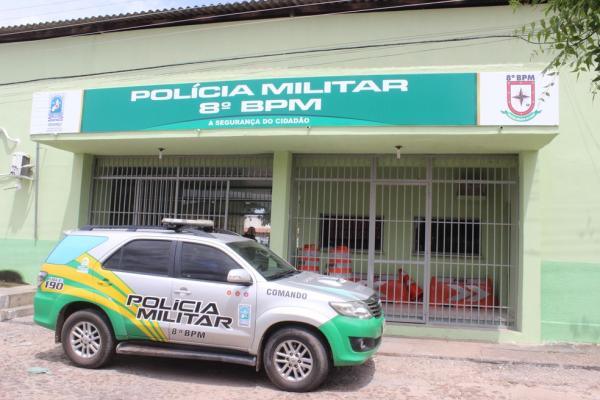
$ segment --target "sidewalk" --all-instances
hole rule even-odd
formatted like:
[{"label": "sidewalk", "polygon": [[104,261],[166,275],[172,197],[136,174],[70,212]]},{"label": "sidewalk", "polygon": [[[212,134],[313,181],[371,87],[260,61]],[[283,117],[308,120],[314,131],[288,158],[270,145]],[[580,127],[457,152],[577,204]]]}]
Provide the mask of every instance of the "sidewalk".
[{"label": "sidewalk", "polygon": [[600,371],[600,346],[583,344],[531,345],[501,344],[473,342],[407,338],[397,337],[385,337],[377,354],[389,356],[468,361],[479,363],[502,364],[518,364],[548,367],[558,367],[572,369],[582,369],[594,371]]},{"label": "sidewalk", "polygon": [[0,282],[0,321],[2,321],[25,316],[32,315],[34,311],[33,306],[33,301],[36,290],[36,286],[21,284],[9,284],[11,283]]}]

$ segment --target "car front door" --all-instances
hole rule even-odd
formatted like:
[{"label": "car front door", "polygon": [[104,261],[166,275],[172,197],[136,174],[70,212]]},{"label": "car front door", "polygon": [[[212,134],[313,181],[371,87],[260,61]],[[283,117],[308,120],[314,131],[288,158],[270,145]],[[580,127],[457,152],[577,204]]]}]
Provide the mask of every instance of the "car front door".
[{"label": "car front door", "polygon": [[234,259],[218,248],[209,245],[190,242],[180,242],[177,247],[175,274],[172,294],[173,304],[178,310],[175,320],[171,325],[170,336],[172,341],[181,343],[229,348],[243,350],[249,350],[253,336],[256,305],[256,285],[240,285],[226,282],[229,270],[243,268]]}]

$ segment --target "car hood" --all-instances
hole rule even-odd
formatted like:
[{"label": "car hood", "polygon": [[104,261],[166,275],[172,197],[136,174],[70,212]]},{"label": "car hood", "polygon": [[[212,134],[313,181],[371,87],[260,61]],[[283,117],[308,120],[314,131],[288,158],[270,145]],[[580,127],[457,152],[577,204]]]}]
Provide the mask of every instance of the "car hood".
[{"label": "car hood", "polygon": [[316,292],[344,301],[357,300],[365,300],[375,293],[373,290],[361,284],[353,282],[340,278],[321,275],[310,272],[303,272],[298,274],[278,280],[277,283],[291,288],[295,288],[301,290]]}]

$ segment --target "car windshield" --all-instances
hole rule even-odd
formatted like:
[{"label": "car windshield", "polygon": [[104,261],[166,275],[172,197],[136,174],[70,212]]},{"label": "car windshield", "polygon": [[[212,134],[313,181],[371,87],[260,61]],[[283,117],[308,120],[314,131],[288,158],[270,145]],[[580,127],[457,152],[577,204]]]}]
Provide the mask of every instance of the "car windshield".
[{"label": "car windshield", "polygon": [[270,250],[262,245],[254,241],[249,240],[227,243],[231,248],[242,257],[260,273],[266,280],[272,280],[297,273],[299,272],[286,261],[278,256]]}]

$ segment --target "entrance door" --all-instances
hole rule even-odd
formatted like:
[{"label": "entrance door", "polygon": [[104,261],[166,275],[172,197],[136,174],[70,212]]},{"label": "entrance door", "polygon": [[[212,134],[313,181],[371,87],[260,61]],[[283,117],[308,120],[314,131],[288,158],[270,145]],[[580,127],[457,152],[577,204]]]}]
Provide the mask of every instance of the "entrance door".
[{"label": "entrance door", "polygon": [[428,246],[425,221],[428,216],[426,204],[427,186],[423,183],[406,183],[389,181],[375,183],[374,197],[375,233],[372,247],[373,287],[379,290],[386,317],[391,320],[402,322],[425,322],[427,298],[423,289],[429,281],[429,273],[425,257],[425,250]]},{"label": "entrance door", "polygon": [[519,230],[518,207],[518,158],[510,155],[448,156],[402,156],[400,160],[392,155],[295,155],[290,228],[290,260],[300,269],[341,276],[373,287],[382,297],[387,320],[393,322],[429,323],[468,326],[514,327],[518,301],[518,234]]}]

